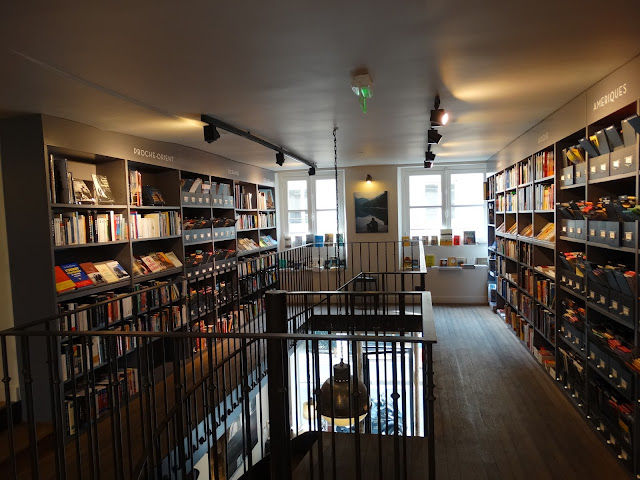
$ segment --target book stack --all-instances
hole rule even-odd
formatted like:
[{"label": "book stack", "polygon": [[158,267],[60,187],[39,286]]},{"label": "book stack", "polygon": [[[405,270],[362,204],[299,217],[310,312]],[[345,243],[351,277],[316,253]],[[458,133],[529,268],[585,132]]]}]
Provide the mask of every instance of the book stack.
[{"label": "book stack", "polygon": [[134,257],[133,269],[133,273],[135,277],[158,272],[183,266],[181,262],[173,251],[169,252],[152,252],[147,254]]},{"label": "book stack", "polygon": [[141,172],[136,170],[130,170],[129,173],[129,180],[130,196],[129,200],[131,206],[143,206],[142,191],[142,181]]},{"label": "book stack", "polygon": [[90,262],[79,263],[67,263],[55,267],[56,289],[58,294],[71,291],[82,288],[111,283],[118,282],[129,278],[129,274],[124,269],[115,259],[106,261],[94,263]]},{"label": "book stack", "polygon": [[253,239],[249,238],[238,238],[238,251],[241,252],[245,252],[259,249],[259,246]]},{"label": "book stack", "polygon": [[555,241],[555,223],[549,222],[543,227],[536,237],[536,239],[551,242]]},{"label": "book stack", "polygon": [[275,246],[277,245],[277,241],[272,238],[271,235],[261,235],[259,239],[260,247],[270,247]]}]

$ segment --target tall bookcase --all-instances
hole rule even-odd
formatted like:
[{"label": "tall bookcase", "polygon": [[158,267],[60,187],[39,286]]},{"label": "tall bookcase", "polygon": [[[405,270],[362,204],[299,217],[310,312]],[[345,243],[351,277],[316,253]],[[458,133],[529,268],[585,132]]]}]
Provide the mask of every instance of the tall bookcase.
[{"label": "tall bookcase", "polygon": [[[1,125],[3,174],[7,209],[7,227],[15,324],[19,327],[35,320],[55,316],[60,309],[71,309],[75,305],[93,303],[117,294],[135,291],[162,281],[172,281],[176,286],[167,295],[172,306],[169,322],[130,324],[136,310],[145,313],[137,296],[108,322],[88,325],[92,330],[111,329],[173,330],[180,329],[226,331],[230,328],[246,330],[263,308],[262,298],[265,291],[277,285],[276,244],[258,246],[262,235],[275,237],[275,180],[273,172],[232,161],[190,148],[103,131],[70,121],[38,115],[4,121]],[[97,263],[116,260],[128,275],[112,282],[56,293],[55,266],[72,263]],[[70,204],[69,196],[61,199],[52,166],[54,160],[63,162],[73,178],[91,182],[93,174],[107,177],[114,201],[107,204]],[[73,220],[83,234],[98,223],[88,222],[88,218],[106,217],[110,237],[97,241],[93,236],[86,243],[54,237],[55,222]],[[238,243],[246,235],[236,227],[246,209],[236,208],[238,199],[233,196],[237,186],[253,194],[249,212],[255,216],[256,229],[249,234],[258,247],[238,255]],[[171,252],[179,264],[143,274],[136,266],[137,260],[153,252]],[[214,314],[205,316],[198,310],[200,302],[187,302],[187,288],[193,298],[215,294],[197,283],[204,278],[214,281],[216,298]],[[35,382],[35,398],[42,398],[47,407],[35,411],[47,421],[49,394],[46,382]],[[162,200],[153,205],[141,194],[145,186],[153,186],[162,193]],[[159,217],[162,229],[146,230],[141,226],[145,218]],[[260,191],[271,192],[270,209],[257,204]],[[64,342],[59,346],[61,363],[66,355],[73,356],[73,346]],[[268,213],[272,222],[258,225],[259,213]],[[65,378],[65,389],[82,380]]]},{"label": "tall bookcase", "polygon": [[[637,198],[640,193],[638,166],[638,137],[635,133],[609,152],[580,150],[581,142],[611,127],[620,133],[623,120],[640,113],[638,102],[631,99],[601,109],[597,101],[602,91],[607,92],[610,82],[619,83],[621,73],[617,73],[560,110],[499,158],[500,169],[488,179],[495,189],[488,188],[488,215],[495,217],[495,225],[489,224],[489,239],[495,234],[495,243],[489,248],[496,257],[498,311],[527,348],[617,457],[640,479],[640,440],[637,427],[640,398],[640,346],[638,314],[639,302],[638,276],[640,256],[638,246],[638,220],[614,207],[615,200],[624,195]],[[539,235],[552,222],[553,237],[540,239]],[[584,160],[574,164],[572,150],[576,148]],[[521,153],[523,160],[511,162],[505,157]],[[624,74],[640,72],[640,65],[632,65]],[[601,204],[608,215],[594,212]],[[640,85],[631,91],[640,98]],[[527,150],[534,148],[536,153],[527,157]]]}]

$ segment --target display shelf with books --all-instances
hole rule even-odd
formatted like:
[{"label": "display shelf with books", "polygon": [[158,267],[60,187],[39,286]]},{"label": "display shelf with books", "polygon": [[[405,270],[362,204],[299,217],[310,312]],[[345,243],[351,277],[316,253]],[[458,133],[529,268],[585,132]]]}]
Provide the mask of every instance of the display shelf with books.
[{"label": "display shelf with books", "polygon": [[[637,475],[640,471],[640,437],[635,425],[638,421],[635,405],[640,401],[639,364],[640,334],[637,316],[639,306],[638,273],[640,266],[638,243],[640,211],[636,203],[640,190],[638,171],[638,103],[634,102],[617,109],[609,108],[606,114],[526,159],[534,163],[533,211],[524,210],[527,201],[524,184],[520,181],[517,224],[522,228],[515,238],[507,234],[510,226],[509,214],[495,214],[498,257],[507,254],[505,241],[516,241],[519,247],[518,277],[521,295],[516,299],[511,291],[513,267],[498,278],[498,309],[508,311],[511,326],[521,316],[527,316],[534,328],[533,344],[552,354],[552,361],[547,361],[548,369],[571,401],[590,421],[615,454]],[[523,218],[531,218],[532,237],[525,238]],[[531,313],[526,304],[533,287]],[[516,165],[524,168],[523,160]],[[496,263],[503,266],[506,259]]]},{"label": "display shelf with books", "polygon": [[138,207],[174,207],[179,208],[181,203],[180,192],[180,172],[175,169],[157,166],[139,162],[134,162],[130,161],[127,163],[128,169],[128,178],[129,192],[128,201],[132,209]]}]

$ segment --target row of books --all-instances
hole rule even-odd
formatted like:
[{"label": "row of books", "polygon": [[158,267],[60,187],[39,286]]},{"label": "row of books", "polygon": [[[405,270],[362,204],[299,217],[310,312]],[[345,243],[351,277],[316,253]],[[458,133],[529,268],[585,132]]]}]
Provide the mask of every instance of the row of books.
[{"label": "row of books", "polygon": [[180,290],[185,291],[184,280],[182,286],[178,283],[159,280],[153,280],[134,285],[133,291],[139,291],[150,287],[154,289],[141,292],[133,297],[137,312],[144,312],[151,309],[175,303],[181,300],[181,295]]},{"label": "row of books", "polygon": [[553,344],[555,343],[555,338],[556,324],[555,315],[547,309],[539,308],[536,311],[534,318],[534,326],[541,332],[543,336]]},{"label": "row of books", "polygon": [[272,228],[276,227],[276,217],[275,213],[259,213],[258,218],[258,227],[263,229],[266,228]]},{"label": "row of books", "polygon": [[550,242],[555,242],[555,225],[553,222],[549,222],[545,224],[535,238],[539,240]]},{"label": "row of books", "polygon": [[81,288],[107,284],[120,281],[129,278],[129,274],[124,269],[116,260],[110,260],[96,263],[89,262],[79,263],[66,263],[55,267],[56,289],[57,293],[61,293],[70,291]]},{"label": "row of books", "polygon": [[518,185],[526,184],[532,182],[533,178],[533,165],[532,160],[528,159],[518,165]]},{"label": "row of books", "polygon": [[270,210],[275,208],[274,195],[272,189],[259,189],[258,192],[257,202],[258,202],[257,206],[259,210]]},{"label": "row of books", "polygon": [[502,238],[497,238],[496,241],[497,252],[508,257],[513,258],[517,258],[517,244],[515,240],[506,239]]},{"label": "row of books", "polygon": [[275,270],[264,270],[255,275],[244,277],[239,284],[240,290],[240,295],[244,296],[249,295],[268,287],[274,285],[277,280],[277,274]]},{"label": "row of books", "polygon": [[259,249],[259,245],[251,238],[238,238],[237,242],[238,246],[238,250],[239,252],[243,252],[255,250]]},{"label": "row of books", "polygon": [[241,279],[243,277],[276,265],[277,259],[275,255],[265,255],[241,262],[238,265],[238,275]]},{"label": "row of books", "polygon": [[545,151],[537,154],[532,157],[535,167],[535,178],[538,179],[545,178],[554,175],[554,155],[553,151]]},{"label": "row of books", "polygon": [[518,199],[518,211],[532,210],[532,187],[528,186],[523,188],[518,189],[517,193]]},{"label": "row of books", "polygon": [[535,210],[553,210],[555,206],[554,184],[536,184],[535,187]]},{"label": "row of books", "polygon": [[[123,319],[130,318],[133,314],[133,301],[132,297],[128,297],[118,298],[118,294],[114,292],[103,292],[105,293],[90,295],[83,298],[82,303],[74,302],[66,302],[58,304],[58,310],[60,314],[65,314],[60,323],[60,330],[73,331],[86,331],[105,328]],[[81,309],[107,300],[111,300],[107,304],[79,311]]]},{"label": "row of books", "polygon": [[516,211],[517,201],[517,194],[515,190],[502,194],[498,194],[495,207],[497,211],[501,212],[508,211],[506,212]]},{"label": "row of books", "polygon": [[52,221],[52,228],[54,245],[58,246],[106,242],[124,240],[128,238],[126,218],[121,214],[117,214],[113,211],[102,213],[95,211],[87,211],[85,212],[67,212],[54,214]]},{"label": "row of books", "polygon": [[51,203],[82,204],[114,204],[114,198],[109,185],[107,177],[103,175],[92,174],[90,179],[82,179],[74,177],[67,158],[57,158],[51,153],[49,160],[50,197]]},{"label": "row of books", "polygon": [[237,228],[241,230],[251,229],[258,228],[258,215],[252,214],[242,214],[237,216]]},{"label": "row of books", "polygon": [[183,265],[173,251],[162,252],[152,252],[145,255],[135,256],[133,264],[133,273],[135,277],[179,267]]},{"label": "row of books", "polygon": [[504,171],[504,177],[505,189],[509,189],[518,186],[518,171],[515,166]]},{"label": "row of books", "polygon": [[248,188],[243,185],[234,185],[235,201],[235,205],[236,209],[251,209],[253,204],[252,203],[253,193],[248,192]]},{"label": "row of books", "polygon": [[136,211],[132,211],[129,218],[130,224],[131,239],[144,238],[156,238],[177,235],[181,234],[181,229],[182,225],[180,213],[177,211],[170,211],[146,213],[141,213]]},{"label": "row of books", "polygon": [[545,279],[536,279],[535,294],[535,298],[549,308],[553,308],[555,303],[555,282]]},{"label": "row of books", "polygon": [[[97,379],[93,385],[77,385],[75,396],[67,396],[64,403],[64,412],[66,429],[67,435],[71,436],[79,432],[88,422],[96,419],[108,411],[111,407],[109,404],[109,398],[110,378],[106,374]],[[134,368],[120,369],[118,375],[119,382],[118,387],[118,395],[121,401],[125,394],[132,396],[139,392],[139,377],[138,370]]]},{"label": "row of books", "polygon": [[272,247],[277,245],[277,241],[270,236],[272,235],[261,235],[259,238],[259,243],[260,247],[266,248],[267,247]]}]

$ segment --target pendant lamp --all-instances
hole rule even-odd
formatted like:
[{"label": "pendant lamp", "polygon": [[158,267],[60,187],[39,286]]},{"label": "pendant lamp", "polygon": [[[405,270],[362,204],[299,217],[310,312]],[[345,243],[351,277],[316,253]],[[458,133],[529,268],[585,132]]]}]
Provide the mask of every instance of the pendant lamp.
[{"label": "pendant lamp", "polygon": [[331,378],[327,379],[322,386],[320,391],[321,401],[321,410],[319,412],[323,419],[333,425],[341,427],[348,427],[356,424],[362,421],[370,411],[370,401],[366,387],[360,379],[356,385],[354,378],[350,374],[349,365],[342,361],[334,366],[333,385],[333,403],[332,398]]}]

